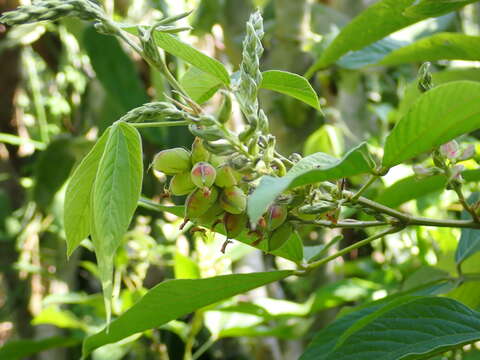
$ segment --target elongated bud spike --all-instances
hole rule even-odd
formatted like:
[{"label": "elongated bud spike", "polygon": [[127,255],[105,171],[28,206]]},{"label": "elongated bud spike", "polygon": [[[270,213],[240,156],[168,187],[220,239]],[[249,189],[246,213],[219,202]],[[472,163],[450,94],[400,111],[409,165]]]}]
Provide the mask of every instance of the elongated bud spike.
[{"label": "elongated bud spike", "polygon": [[173,175],[188,171],[191,167],[190,153],[186,150],[182,148],[173,148],[171,149],[163,150],[156,155],[153,161],[153,168],[158,171],[162,172],[168,175]]},{"label": "elongated bud spike", "polygon": [[206,162],[200,162],[195,164],[191,171],[191,179],[194,184],[199,188],[203,189],[206,191],[213,185],[216,178],[216,171],[214,167],[210,164]]}]

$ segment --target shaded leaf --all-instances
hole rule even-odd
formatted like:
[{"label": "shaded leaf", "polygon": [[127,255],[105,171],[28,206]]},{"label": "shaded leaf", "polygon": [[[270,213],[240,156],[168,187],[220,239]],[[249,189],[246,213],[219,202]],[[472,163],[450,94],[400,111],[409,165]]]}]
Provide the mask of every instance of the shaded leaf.
[{"label": "shaded leaf", "polygon": [[[479,251],[480,251],[480,230],[472,229],[462,229],[460,238],[455,254],[455,260],[457,264],[460,264],[468,258]],[[477,202],[480,198],[480,193],[477,192],[472,194],[467,201],[469,204],[473,204]],[[461,216],[463,220],[471,219],[471,215],[469,215],[464,209]]]},{"label": "shaded leaf", "polygon": [[233,296],[284,278],[291,275],[294,271],[275,271],[273,272],[226,275],[203,279],[190,280],[184,279],[164,281],[150,290],[140,301],[111,323],[108,333],[104,330],[87,338],[84,342],[83,349],[83,355],[85,356],[97,347],[118,341],[133,334],[157,327],[167,322],[188,314],[198,309]]},{"label": "shaded leaf", "polygon": [[260,217],[264,214],[270,204],[283,192],[289,189],[328,180],[332,180],[370,172],[374,166],[369,159],[367,145],[362,143],[347,153],[341,160],[322,153],[313,154],[304,158],[292,167],[285,177],[278,178],[267,176],[263,177],[259,185],[249,197],[247,211],[251,222],[256,223]]},{"label": "shaded leaf", "polygon": [[480,37],[456,33],[439,33],[417,41],[409,45],[396,50],[392,52],[381,60],[378,64],[385,65],[396,65],[405,63],[444,60],[480,60]]},{"label": "shaded leaf", "polygon": [[456,137],[480,128],[480,109],[478,105],[480,98],[480,83],[468,81],[458,81],[441,85],[432,89],[420,96],[408,112],[396,125],[386,139],[384,156],[382,165],[387,168],[391,167],[422,153],[430,151]]},{"label": "shaded leaf", "polygon": [[91,207],[90,200],[99,162],[103,154],[110,132],[108,129],[100,138],[91,150],[74,171],[68,183],[65,195],[64,206],[64,223],[67,245],[67,253],[69,257],[75,249],[84,238],[91,234],[90,211]]},{"label": "shaded leaf", "polygon": [[33,355],[49,349],[74,346],[80,343],[80,339],[69,337],[51,337],[46,339],[36,340],[19,340],[7,342],[5,345],[0,348],[0,359],[17,360],[21,360]]},{"label": "shaded leaf", "polygon": [[320,106],[318,97],[312,86],[310,84],[307,79],[297,74],[284,71],[274,70],[262,72],[263,79],[259,88],[267,89],[288,95],[302,101],[307,104],[320,111]]}]

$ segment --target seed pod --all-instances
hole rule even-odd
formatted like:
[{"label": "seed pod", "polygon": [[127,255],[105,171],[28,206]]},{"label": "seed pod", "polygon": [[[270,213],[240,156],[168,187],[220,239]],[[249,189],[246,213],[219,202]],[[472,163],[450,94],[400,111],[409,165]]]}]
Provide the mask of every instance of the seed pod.
[{"label": "seed pod", "polygon": [[189,129],[192,134],[203,139],[203,140],[210,141],[214,141],[219,140],[223,138],[223,134],[222,131],[215,127],[208,127],[200,125],[192,124],[190,126],[189,124]]},{"label": "seed pod", "polygon": [[232,214],[239,214],[245,211],[246,208],[247,198],[244,192],[240,188],[236,186],[232,186],[224,189],[220,197],[220,204],[224,210]]},{"label": "seed pod", "polygon": [[225,226],[227,238],[231,239],[236,237],[242,233],[247,227],[247,221],[248,219],[246,213],[239,214],[235,214],[225,213],[223,220]]},{"label": "seed pod", "polygon": [[285,221],[287,217],[288,210],[286,205],[278,204],[272,204],[268,209],[266,215],[267,230],[270,232],[276,229],[282,225]]},{"label": "seed pod", "polygon": [[220,205],[217,200],[209,209],[208,209],[206,213],[205,213],[197,219],[196,223],[205,226],[210,227],[224,212],[223,208]]},{"label": "seed pod", "polygon": [[204,146],[202,138],[196,137],[193,143],[192,144],[191,151],[191,155],[192,163],[195,164],[199,162],[205,161],[209,161],[210,157],[210,154]]},{"label": "seed pod", "polygon": [[216,171],[214,167],[210,164],[206,162],[199,162],[194,165],[191,171],[191,179],[194,184],[201,189],[210,188],[213,184],[216,178]]},{"label": "seed pod", "polygon": [[266,249],[270,252],[280,248],[281,247],[287,242],[290,236],[293,231],[293,226],[289,223],[287,222],[285,223],[275,230],[271,234],[268,240],[268,249]]},{"label": "seed pod", "polygon": [[182,148],[173,148],[171,149],[164,150],[155,155],[153,162],[153,168],[158,171],[162,172],[168,175],[173,175],[187,171],[191,168],[190,152]]},{"label": "seed pod", "polygon": [[317,215],[318,214],[322,214],[337,208],[337,205],[333,203],[324,201],[318,201],[320,202],[314,204],[301,206],[298,210],[299,213],[304,214],[310,215],[313,214]]},{"label": "seed pod", "polygon": [[241,175],[234,170],[229,166],[227,165],[223,165],[217,169],[217,176],[215,180],[215,185],[222,188],[230,187],[234,186],[238,184],[238,181],[241,177]]},{"label": "seed pod", "polygon": [[191,192],[196,189],[195,185],[192,181],[190,172],[186,172],[180,173],[173,176],[170,182],[169,186],[169,190],[173,195],[180,196],[185,195]]},{"label": "seed pod", "polygon": [[214,187],[207,193],[206,193],[200,189],[194,190],[187,198],[185,204],[185,217],[188,219],[194,219],[198,218],[203,215],[213,206],[216,201],[218,197],[218,190]]}]

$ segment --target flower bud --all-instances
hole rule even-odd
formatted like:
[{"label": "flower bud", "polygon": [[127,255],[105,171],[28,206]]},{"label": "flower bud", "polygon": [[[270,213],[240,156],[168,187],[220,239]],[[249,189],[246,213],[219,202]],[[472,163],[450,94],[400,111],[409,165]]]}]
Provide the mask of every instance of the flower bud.
[{"label": "flower bud", "polygon": [[286,205],[280,204],[272,204],[267,211],[266,217],[267,229],[269,232],[274,230],[281,226],[286,220],[288,214],[288,210]]},{"label": "flower bud", "polygon": [[201,189],[210,188],[213,184],[216,178],[216,171],[214,167],[210,164],[206,162],[197,162],[193,167],[191,171],[191,179],[194,184]]},{"label": "flower bud", "polygon": [[228,143],[224,142],[219,143],[205,142],[205,148],[210,152],[216,155],[218,155],[222,156],[234,154],[236,150],[233,146]]},{"label": "flower bud", "polygon": [[266,249],[270,252],[278,249],[284,245],[287,242],[291,235],[293,231],[293,227],[289,222],[285,223],[275,230],[273,232],[270,236],[268,240],[268,249]]},{"label": "flower bud", "polygon": [[453,160],[457,159],[460,155],[460,151],[458,143],[454,140],[452,140],[440,146],[440,154],[449,159]]},{"label": "flower bud", "polygon": [[231,116],[232,110],[232,100],[230,96],[227,92],[223,92],[222,94],[224,97],[223,104],[222,102],[221,108],[218,114],[218,121],[223,124],[228,122]]},{"label": "flower bud", "polygon": [[247,198],[244,192],[240,188],[236,186],[232,186],[224,189],[220,197],[220,204],[224,210],[232,214],[239,214],[245,211],[246,208]]},{"label": "flower bud", "polygon": [[179,196],[185,195],[193,191],[196,187],[194,183],[192,182],[190,172],[185,172],[174,175],[170,182],[169,188],[170,192],[174,195]]},{"label": "flower bud", "polygon": [[412,168],[414,172],[416,177],[419,179],[425,178],[430,176],[434,175],[434,172],[432,168],[427,168],[421,165],[413,165],[413,167]]},{"label": "flower bud", "polygon": [[191,124],[190,126],[189,124],[189,129],[192,134],[203,139],[203,140],[210,141],[214,141],[222,139],[224,135],[223,134],[221,130],[215,127],[210,126],[210,127],[203,126],[201,125]]},{"label": "flower bud", "polygon": [[196,137],[192,145],[191,151],[191,155],[192,163],[194,164],[199,162],[208,161],[209,161],[210,157],[210,154],[204,146],[202,138]]},{"label": "flower bud", "polygon": [[200,189],[194,190],[187,198],[185,204],[185,217],[188,219],[194,219],[198,218],[203,215],[213,206],[216,201],[218,197],[218,191],[216,188],[212,188],[208,193],[206,193]]},{"label": "flower bud", "polygon": [[463,149],[459,158],[460,162],[461,161],[467,160],[474,157],[475,155],[475,147],[473,144],[469,144],[466,148]]},{"label": "flower bud", "polygon": [[186,150],[182,148],[174,148],[170,149],[164,150],[155,155],[153,162],[153,168],[158,171],[162,172],[168,175],[173,175],[187,171],[191,168],[190,153]]},{"label": "flower bud", "polygon": [[247,216],[245,213],[239,214],[235,214],[225,213],[224,218],[224,223],[226,231],[227,238],[231,239],[236,237],[242,233],[247,227]]},{"label": "flower bud", "polygon": [[222,188],[230,187],[234,186],[238,184],[238,181],[241,177],[241,175],[239,174],[229,166],[225,165],[220,167],[217,170],[217,176],[215,180],[215,185]]}]

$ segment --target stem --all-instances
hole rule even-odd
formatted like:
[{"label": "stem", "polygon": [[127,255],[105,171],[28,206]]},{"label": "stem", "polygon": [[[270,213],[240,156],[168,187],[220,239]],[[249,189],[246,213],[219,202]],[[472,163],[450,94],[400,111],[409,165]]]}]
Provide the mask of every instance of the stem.
[{"label": "stem", "polygon": [[293,167],[295,164],[290,160],[281,154],[277,151],[274,152],[275,156],[276,156],[281,160],[286,163],[290,166]]},{"label": "stem", "polygon": [[[361,204],[377,211],[381,213],[386,214],[398,219],[403,222],[409,223],[411,221],[412,217],[409,215],[393,209],[371,200],[361,196],[356,201]],[[345,191],[347,199],[350,198],[354,195],[350,192]]]},{"label": "stem", "polygon": [[371,175],[368,181],[349,199],[352,201],[357,201],[358,199],[365,190],[377,180],[378,176],[374,175]]},{"label": "stem", "polygon": [[182,126],[186,126],[190,124],[190,122],[186,120],[179,120],[177,121],[170,121],[156,122],[136,123],[128,123],[132,126],[138,128],[165,127]]},{"label": "stem", "polygon": [[215,343],[216,339],[217,338],[211,337],[206,342],[202,344],[200,348],[198,348],[196,352],[192,355],[192,360],[196,360],[201,356]]},{"label": "stem", "polygon": [[464,196],[461,188],[461,184],[457,183],[453,184],[453,189],[456,193],[458,197],[460,202],[465,210],[470,213],[470,214],[475,222],[480,223],[480,219],[479,217],[473,208],[469,205]]},{"label": "stem", "polygon": [[368,244],[373,241],[377,239],[381,238],[385,236],[399,231],[404,228],[399,226],[394,226],[384,231],[372,236],[360,241],[337,252],[336,253],[324,258],[310,264],[306,268],[307,271],[317,268],[325,264],[338,257],[342,256],[351,252],[351,251]]},{"label": "stem", "polygon": [[331,221],[326,220],[322,220],[306,221],[300,219],[296,219],[293,221],[298,222],[302,225],[311,225],[325,227],[334,229],[335,228],[341,228],[350,229],[361,228],[382,226],[391,225],[391,223],[386,221],[363,221],[349,220],[339,221],[335,223]]}]

